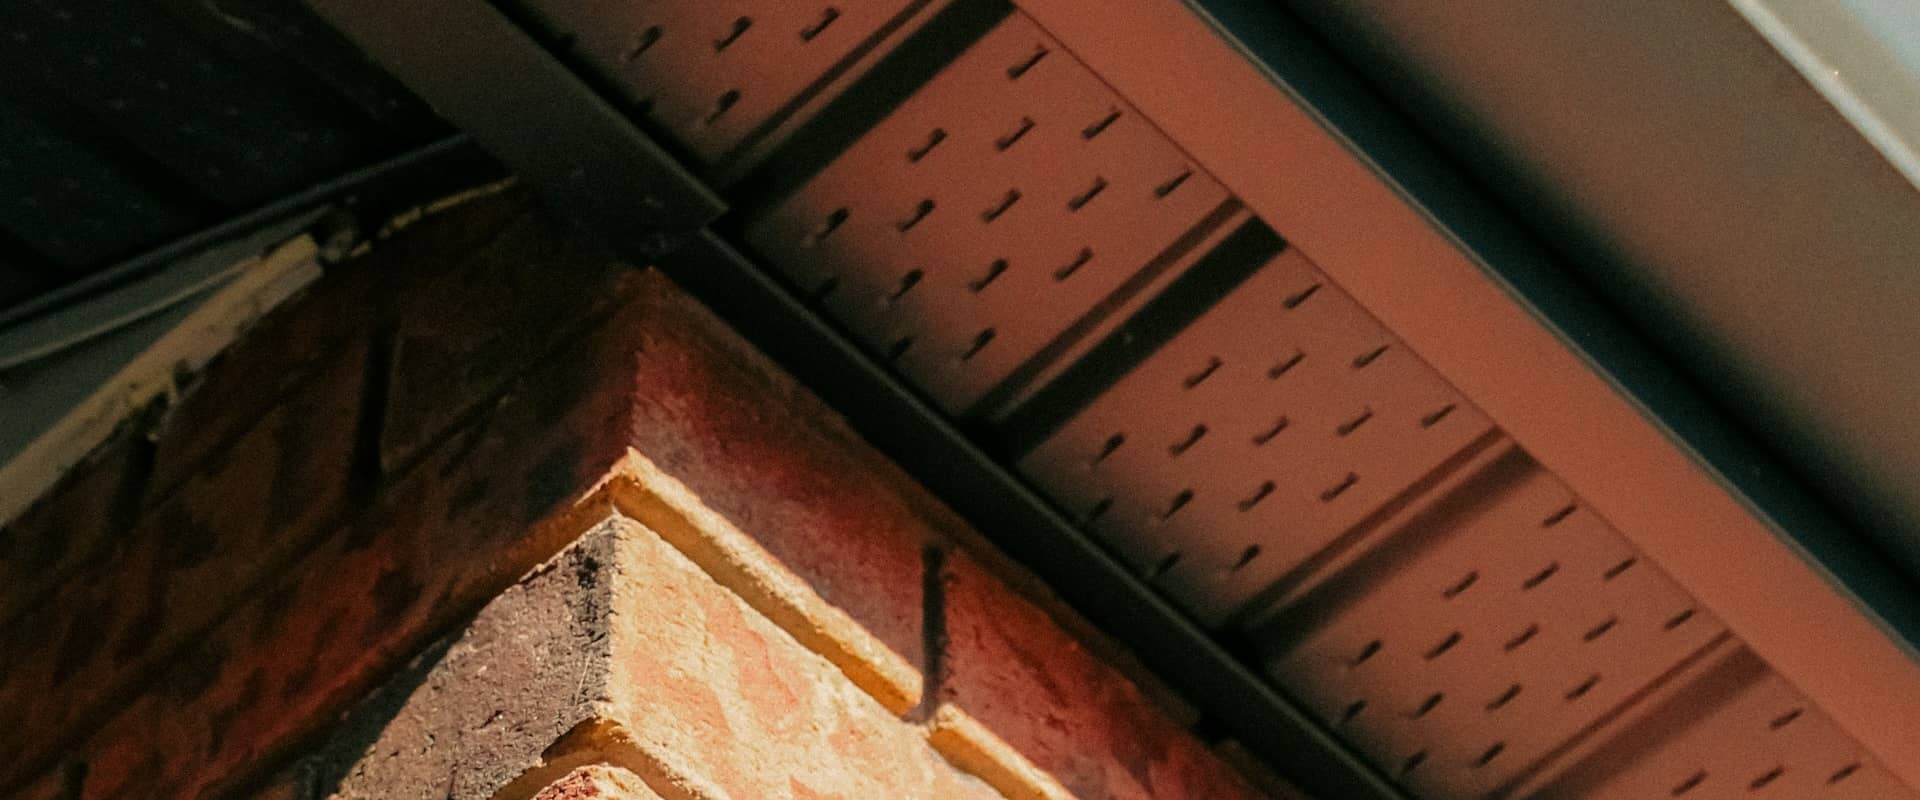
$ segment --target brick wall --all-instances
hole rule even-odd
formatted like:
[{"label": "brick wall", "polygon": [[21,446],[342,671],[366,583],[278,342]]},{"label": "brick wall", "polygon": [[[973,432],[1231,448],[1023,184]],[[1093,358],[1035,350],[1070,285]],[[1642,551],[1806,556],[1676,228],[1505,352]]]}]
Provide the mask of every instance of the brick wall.
[{"label": "brick wall", "polygon": [[840,420],[657,274],[628,268],[512,190],[424,219],[337,269],[222,356],[160,422],[130,429],[0,534],[0,797],[37,798],[194,797],[696,798],[931,797],[1224,798],[1291,795],[1268,775],[1258,791],[1191,731],[1176,699],[1125,666],[1130,663],[857,438]]}]

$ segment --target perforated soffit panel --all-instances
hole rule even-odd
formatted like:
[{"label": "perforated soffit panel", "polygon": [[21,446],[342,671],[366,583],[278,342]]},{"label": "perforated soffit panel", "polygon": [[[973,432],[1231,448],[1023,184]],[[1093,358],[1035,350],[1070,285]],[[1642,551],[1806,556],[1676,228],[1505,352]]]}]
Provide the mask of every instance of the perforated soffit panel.
[{"label": "perforated soffit panel", "polygon": [[[1907,653],[1588,368],[1421,215],[1182,4],[1157,0],[1120,3],[851,0],[808,3],[592,0],[515,0],[499,4],[625,113],[666,142],[736,207],[718,226],[850,338],[1047,497],[1055,509],[1251,663],[1384,778],[1415,797],[1908,797],[1916,763],[1884,711],[1912,707],[1912,699],[1835,688],[1920,690]],[[1816,624],[1776,619],[1781,594],[1801,609],[1841,611]],[[1765,592],[1720,575],[1736,559]]]}]

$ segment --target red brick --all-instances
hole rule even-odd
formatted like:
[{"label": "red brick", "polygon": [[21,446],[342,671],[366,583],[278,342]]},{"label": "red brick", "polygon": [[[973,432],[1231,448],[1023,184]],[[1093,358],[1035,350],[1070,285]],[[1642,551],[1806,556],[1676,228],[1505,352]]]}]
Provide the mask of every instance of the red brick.
[{"label": "red brick", "polygon": [[944,595],[947,643],[940,699],[964,712],[1079,799],[1224,799],[1261,797],[1238,774],[1207,750],[1191,733],[1177,725],[1123,675],[1068,634],[1039,604],[1013,592],[972,557],[957,552],[948,562]]},{"label": "red brick", "polygon": [[123,432],[68,473],[59,484],[13,521],[0,528],[0,606],[0,623],[9,622],[22,610],[41,604],[47,592],[73,574],[75,570],[112,549],[132,523],[149,465],[150,452],[142,439]]},{"label": "red brick", "polygon": [[375,331],[393,327],[396,298],[414,295],[416,284],[463,268],[466,256],[492,239],[505,226],[530,212],[530,200],[519,191],[461,206],[423,220],[396,237],[378,242],[368,254],[329,269],[322,279],[260,320],[194,379],[160,431],[151,500],[161,500],[211,456],[228,447],[257,419],[343,358],[365,359],[364,345]]},{"label": "red brick", "polygon": [[76,748],[89,763],[86,797],[117,797],[137,786],[160,796],[189,796],[240,779],[299,736],[307,735],[395,666],[564,545],[580,528],[534,523],[570,505],[623,452],[615,432],[626,403],[622,394],[584,390],[592,386],[591,351],[583,348],[525,377],[467,428],[440,443],[389,490],[369,515],[342,529],[304,557],[298,570],[263,589],[195,643],[194,651]]},{"label": "red brick", "polygon": [[617,295],[609,290],[619,273],[629,270],[594,240],[537,209],[505,223],[485,246],[460,259],[457,269],[426,271],[396,299],[387,407],[380,445],[382,465],[391,470],[404,465],[482,402],[495,395],[534,362],[580,331],[582,325],[603,315]]},{"label": "red brick", "polygon": [[25,777],[15,770],[36,767],[82,726],[144,680],[161,661],[246,596],[250,588],[274,569],[284,565],[346,514],[362,365],[349,359],[336,362],[297,396],[262,417],[216,460],[186,481],[126,533],[122,553],[86,571],[84,579],[61,588],[57,603],[46,603],[0,633],[0,744],[10,755],[4,779]]},{"label": "red brick", "polygon": [[655,272],[640,276],[640,302],[608,325],[625,351],[609,355],[607,363],[634,364],[628,439],[632,446],[763,546],[774,558],[910,664],[924,668],[921,603],[923,549],[936,538],[931,525],[910,498],[921,491],[892,465],[884,461],[835,413]]}]

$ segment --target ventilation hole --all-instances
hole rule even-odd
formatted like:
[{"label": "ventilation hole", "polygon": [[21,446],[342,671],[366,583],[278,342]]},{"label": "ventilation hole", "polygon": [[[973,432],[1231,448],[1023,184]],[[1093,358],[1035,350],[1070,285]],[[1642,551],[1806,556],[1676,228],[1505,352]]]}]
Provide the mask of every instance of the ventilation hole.
[{"label": "ventilation hole", "polygon": [[1696,614],[1696,610],[1691,608],[1683,611],[1668,619],[1663,625],[1663,629],[1667,631],[1672,631],[1680,627],[1693,618]]},{"label": "ventilation hole", "polygon": [[1402,763],[1399,770],[1399,775],[1404,777],[1410,774],[1427,760],[1427,751],[1421,750],[1407,757]]},{"label": "ventilation hole", "polygon": [[932,213],[936,206],[935,202],[930,198],[919,201],[910,215],[896,224],[896,228],[900,233],[905,233],[911,230]]},{"label": "ventilation hole", "polygon": [[1009,149],[1035,127],[1035,121],[1028,117],[1022,117],[1015,129],[995,140],[996,149],[1003,152]]},{"label": "ventilation hole", "polygon": [[1433,710],[1444,700],[1444,694],[1436,692],[1427,697],[1421,704],[1408,715],[1410,719],[1420,719]]},{"label": "ventilation hole", "polygon": [[653,113],[656,103],[655,97],[646,97],[633,103],[632,108],[634,116],[643,118],[650,117]]},{"label": "ventilation hole", "polygon": [[1289,310],[1295,309],[1320,290],[1322,286],[1321,284],[1314,284],[1308,288],[1286,298],[1283,302],[1283,306]]},{"label": "ventilation hole", "polygon": [[1784,775],[1785,771],[1784,766],[1777,766],[1772,769],[1754,778],[1749,784],[1749,791],[1757,791],[1764,788]]},{"label": "ventilation hole", "polygon": [[800,37],[805,42],[811,42],[832,25],[841,16],[841,12],[835,7],[829,6],[823,12],[820,19],[815,23],[804,28],[800,32]]},{"label": "ventilation hole", "polygon": [[1055,270],[1053,276],[1056,281],[1063,281],[1090,262],[1094,254],[1090,248],[1082,247],[1072,261]]},{"label": "ventilation hole", "polygon": [[1261,554],[1262,550],[1259,545],[1253,544],[1245,548],[1235,563],[1230,569],[1231,572],[1236,572],[1244,568],[1250,564]]},{"label": "ventilation hole", "polygon": [[889,363],[896,362],[910,349],[914,341],[913,336],[905,336],[896,341],[889,349],[885,357]]},{"label": "ventilation hole", "polygon": [[1149,580],[1156,580],[1170,572],[1181,561],[1183,553],[1176,551],[1167,555],[1159,562],[1155,566],[1147,576]]},{"label": "ventilation hole", "polygon": [[1485,709],[1490,712],[1497,710],[1512,702],[1522,692],[1522,685],[1514,684],[1499,695],[1488,702]]},{"label": "ventilation hole", "polygon": [[912,269],[902,275],[894,290],[886,299],[889,304],[898,302],[902,299],[921,282],[925,273],[919,269]]},{"label": "ventilation hole", "polygon": [[1369,408],[1364,410],[1360,415],[1336,428],[1336,435],[1343,437],[1349,435],[1358,429],[1373,417],[1374,413]]},{"label": "ventilation hole", "polygon": [[1574,513],[1577,509],[1577,503],[1570,503],[1547,517],[1542,521],[1542,527],[1552,527],[1563,521]]},{"label": "ventilation hole", "polygon": [[1383,641],[1376,639],[1365,644],[1352,660],[1347,664],[1350,668],[1362,665],[1380,652],[1383,646]]},{"label": "ventilation hole", "polygon": [[813,291],[811,297],[812,302],[817,304],[822,302],[837,289],[840,283],[840,277],[835,274],[824,279]]},{"label": "ventilation hole", "polygon": [[1215,373],[1223,364],[1221,359],[1211,355],[1203,367],[1183,380],[1183,387],[1189,390],[1194,389]]},{"label": "ventilation hole", "polygon": [[660,41],[663,34],[663,29],[657,25],[649,27],[642,31],[635,41],[624,54],[624,59],[630,62],[636,60]]},{"label": "ventilation hole", "polygon": [[1583,642],[1594,642],[1615,628],[1619,622],[1619,618],[1614,615],[1609,617],[1583,634]]},{"label": "ventilation hole", "polygon": [[1089,465],[1097,465],[1109,457],[1121,447],[1126,441],[1125,435],[1121,433],[1115,433],[1104,442],[1100,450],[1091,461]]},{"label": "ventilation hole", "polygon": [[1026,74],[1046,57],[1051,52],[1045,46],[1038,46],[1031,55],[1007,68],[1006,73],[1010,80],[1017,80]]},{"label": "ventilation hole", "polygon": [[998,219],[1010,209],[1021,199],[1022,195],[1018,189],[1009,189],[1000,201],[982,212],[982,222],[990,223]]},{"label": "ventilation hole", "polygon": [[[567,53],[572,51],[577,43],[577,35],[571,32],[559,32],[552,37],[551,46],[553,50],[559,53]],[[126,102],[117,99],[108,103],[115,111],[123,109]]]},{"label": "ventilation hole", "polygon": [[1853,762],[1843,767],[1831,774],[1827,780],[1828,785],[1837,784],[1856,774],[1862,767],[1861,762]]},{"label": "ventilation hole", "polygon": [[1422,428],[1430,428],[1442,421],[1450,415],[1456,410],[1456,404],[1449,404],[1421,418],[1420,423]]},{"label": "ventilation hole", "polygon": [[912,163],[918,163],[923,159],[937,146],[945,141],[948,135],[943,128],[934,128],[929,134],[927,139],[922,145],[908,150],[907,154],[908,160]]},{"label": "ventilation hole", "polygon": [[726,35],[714,41],[714,48],[716,52],[724,51],[740,39],[752,26],[753,22],[750,17],[743,16],[736,19]]},{"label": "ventilation hole", "polygon": [[1804,713],[1804,708],[1795,708],[1769,721],[1769,728],[1776,731],[1785,727],[1801,717]]},{"label": "ventilation hole", "polygon": [[1305,357],[1304,352],[1297,351],[1286,359],[1269,368],[1267,375],[1269,379],[1277,379],[1298,365]]},{"label": "ventilation hole", "polygon": [[1557,561],[1551,563],[1540,571],[1522,583],[1523,590],[1530,590],[1537,587],[1555,575],[1561,569]]},{"label": "ventilation hole", "polygon": [[975,293],[981,292],[1008,270],[1009,262],[1005,259],[996,259],[989,265],[985,274],[978,279],[968,284],[969,289]]},{"label": "ventilation hole", "polygon": [[1349,472],[1340,483],[1324,491],[1320,495],[1321,502],[1329,502],[1335,499],[1358,483],[1360,477],[1355,473]]},{"label": "ventilation hole", "polygon": [[1195,492],[1190,489],[1183,489],[1172,498],[1167,507],[1160,515],[1162,521],[1170,518],[1181,509],[1191,502]]},{"label": "ventilation hole", "polygon": [[1425,660],[1433,660],[1444,654],[1459,644],[1463,638],[1462,634],[1458,631],[1454,631],[1424,654]]},{"label": "ventilation hole", "polygon": [[1274,424],[1262,433],[1256,435],[1253,439],[1253,443],[1257,446],[1266,444],[1287,428],[1290,423],[1289,419],[1283,416],[1276,420]]},{"label": "ventilation hole", "polygon": [[822,241],[845,223],[849,217],[849,209],[842,207],[830,212],[821,225],[808,237],[807,244],[811,246],[816,246]]},{"label": "ventilation hole", "polygon": [[1079,211],[1105,190],[1108,184],[1104,177],[1096,177],[1094,183],[1085,191],[1069,200],[1068,207],[1070,211]]},{"label": "ventilation hole", "polygon": [[1367,701],[1363,700],[1356,700],[1348,705],[1343,712],[1340,722],[1343,725],[1350,723],[1360,715],[1367,707]]},{"label": "ventilation hole", "polygon": [[1486,766],[1503,753],[1506,747],[1504,742],[1496,742],[1488,748],[1479,756],[1475,760],[1472,765],[1476,769]]},{"label": "ventilation hole", "polygon": [[728,111],[737,104],[741,97],[740,91],[736,89],[730,89],[720,95],[715,102],[714,109],[702,121],[704,125],[710,126],[717,123]]},{"label": "ventilation hole", "polygon": [[1273,481],[1265,481],[1258,487],[1252,495],[1238,502],[1237,507],[1242,513],[1250,511],[1273,492],[1277,487]]},{"label": "ventilation hole", "polygon": [[1540,631],[1539,624],[1529,624],[1526,628],[1504,643],[1503,648],[1505,652],[1513,652],[1530,641],[1538,635]]},{"label": "ventilation hole", "polygon": [[1191,430],[1187,436],[1169,447],[1169,454],[1176,457],[1185,453],[1200,441],[1209,430],[1205,424],[1197,424]]},{"label": "ventilation hole", "polygon": [[1671,790],[1669,795],[1676,797],[1684,796],[1698,787],[1706,780],[1707,774],[1703,769],[1694,773]]},{"label": "ventilation hole", "polygon": [[996,333],[993,328],[987,328],[977,333],[971,344],[959,357],[959,361],[968,361],[982,351],[995,337]]},{"label": "ventilation hole", "polygon": [[1164,199],[1169,196],[1191,178],[1193,171],[1188,169],[1156,187],[1153,194],[1156,199]]},{"label": "ventilation hole", "polygon": [[1472,586],[1479,577],[1477,571],[1470,571],[1454,584],[1443,590],[1442,594],[1444,599],[1452,599],[1458,596]]},{"label": "ventilation hole", "polygon": [[1083,139],[1092,140],[1106,130],[1121,117],[1121,112],[1117,109],[1111,109],[1107,115],[1084,128],[1081,132]]},{"label": "ventilation hole", "polygon": [[1106,497],[1098,501],[1083,514],[1078,522],[1078,527],[1085,528],[1098,520],[1110,510],[1113,504],[1113,497]]},{"label": "ventilation hole", "polygon": [[1638,558],[1630,557],[1611,567],[1604,572],[1602,576],[1604,581],[1611,581],[1635,566]]},{"label": "ventilation hole", "polygon": [[1570,689],[1565,695],[1565,699],[1570,702],[1581,698],[1588,694],[1597,686],[1601,679],[1599,674],[1595,673],[1590,675],[1579,684]]},{"label": "ventilation hole", "polygon": [[1375,361],[1389,350],[1391,346],[1384,345],[1354,358],[1352,362],[1353,367],[1357,369],[1363,368],[1369,365]]}]

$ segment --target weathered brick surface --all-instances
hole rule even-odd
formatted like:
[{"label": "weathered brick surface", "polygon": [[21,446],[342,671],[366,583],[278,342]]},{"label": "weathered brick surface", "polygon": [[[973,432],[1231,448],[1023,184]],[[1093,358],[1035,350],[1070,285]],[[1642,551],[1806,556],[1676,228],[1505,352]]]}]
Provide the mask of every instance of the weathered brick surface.
[{"label": "weathered brick surface", "polygon": [[836,667],[800,645],[651,530],[614,513],[549,563],[490,603],[455,641],[430,653],[355,711],[327,746],[283,774],[285,800],[411,797],[460,800],[519,795],[509,785],[541,784],[583,762],[623,766],[670,800],[854,798],[998,798],[985,784],[956,770],[928,746],[919,727],[902,721],[843,678]]},{"label": "weathered brick surface", "polygon": [[538,792],[531,800],[641,800],[660,800],[659,796],[650,789],[632,772],[619,767],[607,765],[592,765],[578,768]]},{"label": "weathered brick surface", "polygon": [[442,443],[386,494],[372,514],[339,530],[302,559],[300,568],[257,594],[197,641],[192,651],[76,750],[88,763],[85,798],[123,797],[142,786],[164,796],[191,796],[239,777],[374,684],[377,678],[564,545],[579,529],[533,523],[563,509],[618,458],[617,443],[600,444],[608,421],[619,417],[618,395],[574,394],[575,403],[556,402],[547,390],[578,380],[582,362],[563,359],[527,376],[472,426]]},{"label": "weathered brick surface", "polygon": [[357,357],[338,360],[287,403],[276,407],[128,531],[120,552],[59,590],[57,600],[33,609],[3,632],[9,645],[0,649],[0,734],[11,757],[0,770],[0,785],[43,763],[68,735],[140,683],[156,664],[209,624],[270,570],[286,563],[341,517],[350,475],[362,369]]},{"label": "weathered brick surface", "polygon": [[[309,800],[337,789],[351,796],[489,797],[502,784],[527,797],[591,759],[635,771],[667,800],[762,797],[997,797],[979,775],[1011,797],[1254,797],[1254,793],[1112,666],[1105,650],[1087,650],[1047,611],[959,550],[946,556],[941,595],[924,595],[928,557],[975,538],[819,403],[656,273],[625,273],[510,196],[473,212],[487,232],[451,223],[388,243],[383,271],[347,268],[307,295],[310,310],[262,323],[274,339],[253,339],[221,360],[161,437],[150,503],[109,566],[60,591],[65,604],[23,618],[0,647],[0,777],[33,778],[36,795],[214,797],[242,791],[351,705],[362,720],[343,748],[271,782],[262,798]],[[601,555],[534,576],[563,598],[604,600],[608,627],[496,624],[486,645],[430,647],[613,509],[658,529],[600,534]],[[674,502],[661,487],[623,495],[642,471],[672,478]],[[35,771],[57,753],[85,769]],[[396,344],[389,363],[366,382],[384,341]],[[542,618],[590,619],[563,601]],[[373,409],[379,425],[334,424]],[[489,313],[525,293],[528,307]],[[410,258],[438,264],[402,275]],[[353,705],[385,680],[385,693]]]},{"label": "weathered brick surface", "polygon": [[923,671],[922,552],[933,536],[929,525],[902,491],[908,480],[880,458],[838,416],[657,273],[640,276],[639,302],[607,326],[626,350],[607,362],[635,364],[629,427],[630,444],[759,543],[777,560],[909,664]]},{"label": "weathered brick surface", "polygon": [[947,646],[940,700],[963,711],[1078,798],[1206,798],[1224,800],[1262,796],[1144,696],[1132,682],[1064,631],[1041,606],[1011,591],[975,559],[958,552],[948,562],[944,582]]},{"label": "weathered brick surface", "polygon": [[395,324],[397,299],[416,295],[420,284],[461,271],[469,254],[490,242],[504,227],[535,212],[524,193],[509,192],[479,203],[472,203],[420,221],[395,238],[380,243],[366,255],[333,268],[298,297],[269,313],[194,379],[159,431],[151,501],[163,500],[210,457],[227,448],[258,419],[340,359],[353,357],[341,349],[360,346]]},{"label": "weathered brick surface", "polygon": [[394,318],[386,404],[379,447],[381,465],[390,471],[408,462],[458,421],[590,321],[602,316],[616,296],[607,290],[619,273],[630,271],[593,240],[542,213],[530,212],[505,223],[485,245],[460,261],[459,268],[419,273],[393,300]]},{"label": "weathered brick surface", "polygon": [[804,648],[656,536],[649,532],[620,538],[613,587],[610,712],[669,774],[692,785],[707,784],[711,799],[865,797],[993,798],[998,796],[980,782],[956,771],[927,745],[918,728],[903,722],[843,677],[837,667]]},{"label": "weathered brick surface", "polygon": [[0,608],[0,624],[12,621],[22,610],[40,605],[51,588],[91,561],[110,551],[133,523],[151,455],[143,440],[124,432],[67,474],[59,484],[13,521],[0,528]]}]

